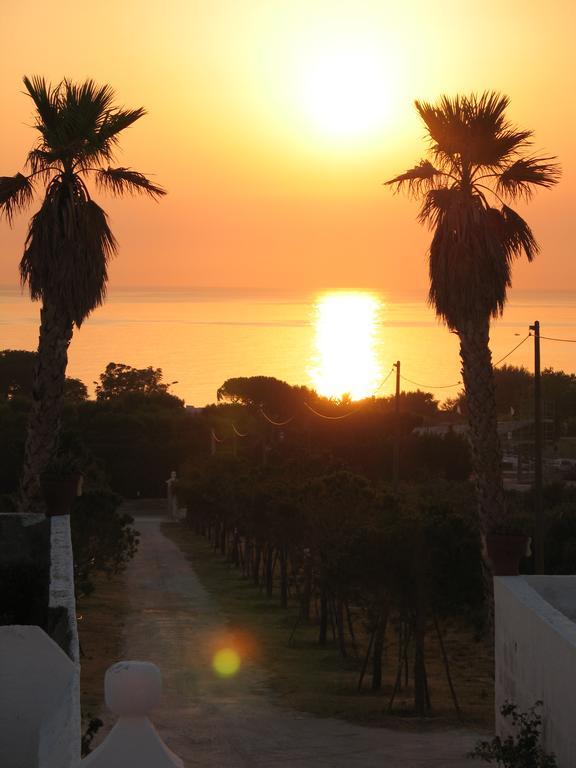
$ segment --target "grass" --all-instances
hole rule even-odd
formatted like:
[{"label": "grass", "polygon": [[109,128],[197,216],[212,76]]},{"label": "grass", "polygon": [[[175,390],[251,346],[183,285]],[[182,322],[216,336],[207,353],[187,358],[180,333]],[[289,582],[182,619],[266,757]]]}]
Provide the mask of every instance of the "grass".
[{"label": "grass", "polygon": [[95,590],[90,596],[79,599],[77,604],[79,637],[81,648],[81,705],[84,727],[90,717],[100,717],[105,723],[94,742],[95,746],[108,731],[116,719],[106,708],[104,700],[104,675],[107,668],[122,658],[123,636],[123,628],[127,610],[127,602],[121,575],[109,579],[103,574],[97,574],[93,579]]},{"label": "grass", "polygon": [[[397,644],[390,632],[384,663],[385,685],[379,693],[369,690],[369,670],[362,691],[357,691],[361,661],[355,658],[342,659],[335,641],[323,648],[317,644],[318,627],[313,623],[295,627],[297,616],[296,608],[284,610],[279,607],[279,595],[270,598],[211,548],[206,540],[197,536],[185,525],[163,524],[163,533],[175,543],[191,562],[196,573],[227,618],[231,631],[251,636],[256,650],[256,659],[265,670],[271,687],[281,703],[295,709],[323,716],[335,716],[359,723],[409,729],[416,722],[420,728],[423,722],[411,716],[412,690],[406,687],[397,695],[393,714],[388,714],[388,704],[396,670]],[[476,641],[468,628],[452,626],[446,630],[445,641],[452,675],[466,726],[482,729],[491,727],[493,720],[492,661],[487,641]],[[432,630],[427,643],[427,664],[433,711],[433,716],[425,721],[430,727],[443,728],[461,724],[456,717],[447,682],[438,641]],[[360,656],[365,652],[366,638],[360,637]]]}]

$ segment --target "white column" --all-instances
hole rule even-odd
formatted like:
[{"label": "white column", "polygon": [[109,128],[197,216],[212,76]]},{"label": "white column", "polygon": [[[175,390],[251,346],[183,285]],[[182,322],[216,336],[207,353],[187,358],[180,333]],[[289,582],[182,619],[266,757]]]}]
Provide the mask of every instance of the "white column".
[{"label": "white column", "polygon": [[161,675],[157,666],[149,662],[131,661],[123,661],[114,665],[107,670],[105,677],[105,695],[107,707],[120,718],[104,742],[80,763],[80,768],[163,768],[184,768],[183,761],[168,749],[148,718],[148,714],[159,703],[161,695]]}]

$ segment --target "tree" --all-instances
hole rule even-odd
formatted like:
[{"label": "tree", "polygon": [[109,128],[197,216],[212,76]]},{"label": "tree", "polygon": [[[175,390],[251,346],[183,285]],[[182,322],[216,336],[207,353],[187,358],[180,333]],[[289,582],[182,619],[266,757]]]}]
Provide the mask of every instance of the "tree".
[{"label": "tree", "polygon": [[442,97],[437,105],[416,101],[416,108],[427,130],[433,162],[427,159],[386,183],[409,192],[422,201],[419,219],[434,231],[429,251],[430,301],[438,315],[459,338],[473,461],[477,480],[478,508],[482,528],[489,531],[506,512],[501,473],[501,452],[497,431],[494,380],[489,343],[490,319],[502,314],[511,280],[511,266],[514,259],[524,254],[530,262],[538,252],[538,245],[528,224],[504,202],[530,197],[536,187],[550,188],[558,182],[561,170],[552,157],[540,157],[529,154],[532,132],[513,127],[504,116],[510,99],[493,91],[481,95]]},{"label": "tree", "polygon": [[145,395],[158,394],[164,394],[168,392],[169,384],[162,382],[163,374],[162,369],[150,366],[142,369],[134,368],[126,364],[110,362],[103,373],[99,375],[100,383],[96,385],[96,400],[108,400],[126,393],[140,393]]},{"label": "tree", "polygon": [[[32,391],[34,368],[37,358],[37,353],[30,350],[0,350],[0,400],[7,400],[19,395],[30,398],[32,397]],[[64,383],[64,399],[69,402],[78,403],[87,400],[88,396],[87,388],[81,380],[67,376]]]},{"label": "tree", "polygon": [[98,186],[115,194],[142,193],[156,199],[166,192],[140,173],[125,167],[111,167],[119,134],[145,114],[144,108],[129,110],[116,107],[114,91],[107,85],[100,86],[90,80],[77,84],[65,79],[53,87],[40,77],[24,77],[24,85],[34,104],[38,141],[27,157],[27,172],[0,178],[0,210],[11,224],[15,213],[30,206],[38,185],[42,187],[44,196],[41,206],[31,219],[20,268],[21,281],[28,285],[32,299],[42,301],[38,357],[34,376],[33,403],[28,430],[20,492],[20,508],[29,509],[39,493],[39,477],[57,448],[68,348],[74,331],[105,298],[108,260],[117,252],[117,244],[104,211],[91,197],[85,182],[92,177]]},{"label": "tree", "polygon": [[16,395],[20,395],[31,396],[33,373],[36,358],[36,354],[30,351],[5,349],[0,351],[0,399],[7,400]]},{"label": "tree", "polygon": [[229,378],[217,391],[217,400],[243,404],[258,409],[262,408],[271,410],[275,414],[292,416],[295,410],[302,410],[302,402],[316,397],[315,393],[304,386],[294,386],[273,377],[263,376]]},{"label": "tree", "polygon": [[74,513],[71,517],[71,532],[74,557],[74,570],[76,591],[76,595],[89,595],[94,589],[93,578],[97,572],[105,573],[109,576],[121,573],[137,551],[139,534],[132,526],[133,517],[118,510],[121,498],[102,487],[87,492],[76,501]]}]

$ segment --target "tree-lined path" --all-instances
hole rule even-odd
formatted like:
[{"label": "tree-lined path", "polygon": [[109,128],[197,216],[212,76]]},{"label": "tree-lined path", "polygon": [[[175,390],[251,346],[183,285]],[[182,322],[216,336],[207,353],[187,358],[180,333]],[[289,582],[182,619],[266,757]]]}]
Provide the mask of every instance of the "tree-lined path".
[{"label": "tree-lined path", "polygon": [[136,526],[141,534],[139,551],[123,576],[129,602],[129,612],[125,625],[124,658],[154,661],[162,671],[164,683],[164,703],[153,716],[154,722],[166,744],[183,759],[187,767],[224,768],[289,766],[295,768],[366,768],[386,766],[393,768],[462,768],[476,764],[464,756],[478,738],[477,734],[463,730],[419,734],[357,726],[333,719],[317,717],[285,709],[274,702],[274,694],[267,688],[265,672],[254,664],[246,664],[235,678],[219,680],[212,671],[211,660],[216,642],[227,634],[225,618],[198,579],[190,564],[174,543],[161,533],[161,517],[150,514],[140,514],[136,508]]}]

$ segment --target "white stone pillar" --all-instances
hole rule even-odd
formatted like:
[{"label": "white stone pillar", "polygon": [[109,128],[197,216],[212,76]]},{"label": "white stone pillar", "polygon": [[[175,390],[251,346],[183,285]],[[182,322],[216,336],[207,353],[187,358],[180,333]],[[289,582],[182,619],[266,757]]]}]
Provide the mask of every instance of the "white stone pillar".
[{"label": "white stone pillar", "polygon": [[120,718],[106,739],[89,755],[79,764],[79,768],[160,768],[184,768],[183,761],[168,749],[148,718],[148,714],[159,703],[161,695],[161,675],[157,666],[149,662],[131,661],[123,661],[114,665],[107,670],[105,677],[105,696],[107,707]]},{"label": "white stone pillar", "polygon": [[177,498],[174,492],[174,485],[177,481],[176,471],[172,471],[170,477],[166,482],[167,488],[167,507],[168,515],[175,520],[177,517],[178,507]]}]

